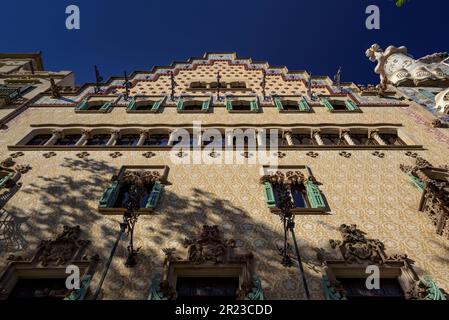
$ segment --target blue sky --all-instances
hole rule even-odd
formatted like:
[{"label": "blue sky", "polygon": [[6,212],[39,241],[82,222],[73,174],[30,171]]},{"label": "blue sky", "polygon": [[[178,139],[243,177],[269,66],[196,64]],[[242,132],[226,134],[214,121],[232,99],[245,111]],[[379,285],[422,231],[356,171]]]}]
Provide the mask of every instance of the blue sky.
[{"label": "blue sky", "polygon": [[[392,0],[230,0],[223,1],[209,0],[129,0],[125,1],[109,0],[23,0],[18,1],[2,1],[2,16],[0,23],[2,34],[0,52],[28,52],[43,51],[45,67],[50,70],[73,70],[76,74],[78,84],[94,81],[93,65],[97,64],[105,78],[112,76],[122,76],[124,70],[147,70],[156,65],[168,65],[174,60],[184,60],[193,56],[201,56],[207,51],[235,51],[241,56],[266,61],[273,65],[285,65],[292,70],[308,70],[317,75],[334,75],[339,65],[343,67],[343,81],[353,81],[359,83],[377,83],[379,77],[373,73],[374,64],[365,57],[364,52],[375,41],[385,47],[391,44],[407,46],[415,58],[437,51],[447,51],[448,24],[449,0],[412,0],[403,8],[398,9]],[[372,31],[365,28],[365,8],[372,3],[381,8],[381,29]],[[81,12],[81,30],[67,30],[65,26],[65,8],[71,4],[79,5]]]}]

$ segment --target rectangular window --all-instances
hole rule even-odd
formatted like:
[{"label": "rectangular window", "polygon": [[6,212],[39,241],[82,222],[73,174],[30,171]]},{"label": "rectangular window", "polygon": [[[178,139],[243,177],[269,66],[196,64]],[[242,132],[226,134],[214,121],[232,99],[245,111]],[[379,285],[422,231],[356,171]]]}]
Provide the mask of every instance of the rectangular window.
[{"label": "rectangular window", "polygon": [[222,277],[224,278],[216,277],[211,278],[209,277],[178,277],[176,283],[177,299],[191,298],[195,298],[195,300],[206,300],[217,298],[233,301],[233,300],[237,300],[237,294],[239,287],[239,277],[232,278]]},{"label": "rectangular window", "polygon": [[366,285],[366,278],[337,278],[337,279],[344,289],[346,293],[346,298],[349,300],[404,300],[405,296],[404,292],[397,278],[380,278],[380,289],[368,289]]},{"label": "rectangular window", "polygon": [[153,97],[155,98],[147,97],[133,97],[128,104],[127,111],[129,113],[133,113],[156,112],[160,111],[161,108],[165,100],[165,97]]},{"label": "rectangular window", "polygon": [[66,287],[66,279],[62,278],[52,279],[54,278],[47,279],[19,279],[10,295],[8,296],[8,300],[38,299],[39,300],[64,300],[67,295],[69,291]]},{"label": "rectangular window", "polygon": [[275,98],[274,100],[276,108],[281,112],[308,112],[311,110],[309,105],[306,100],[302,98],[298,99],[290,98]]},{"label": "rectangular window", "polygon": [[259,112],[259,105],[257,100],[237,100],[227,99],[226,102],[226,107],[229,112],[255,112],[255,113]]},{"label": "rectangular window", "polygon": [[91,97],[80,102],[75,108],[75,112],[98,112],[105,113],[110,111],[113,107],[113,101],[109,100],[104,100],[104,98],[100,99],[100,97]]},{"label": "rectangular window", "polygon": [[357,104],[353,101],[348,99],[349,100],[337,99],[331,99],[329,100],[325,98],[322,98],[321,101],[322,103],[329,111],[334,112],[357,112],[361,111]]}]

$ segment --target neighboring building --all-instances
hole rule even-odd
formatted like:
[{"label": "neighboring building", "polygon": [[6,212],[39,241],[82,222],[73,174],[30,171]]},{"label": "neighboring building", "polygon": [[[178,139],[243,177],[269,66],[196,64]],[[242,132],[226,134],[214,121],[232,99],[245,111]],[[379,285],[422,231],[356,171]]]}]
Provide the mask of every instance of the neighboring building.
[{"label": "neighboring building", "polygon": [[42,55],[39,51],[39,53],[0,53],[0,126],[2,126],[19,114],[25,109],[27,102],[39,94],[48,90],[51,86],[51,78],[58,86],[74,87],[74,73],[67,71],[53,72],[44,70]]},{"label": "neighboring building", "polygon": [[[126,268],[129,236],[122,236],[102,288],[100,299],[167,299],[190,296],[201,298],[217,296],[233,299],[305,299],[307,295],[296,257],[297,243],[311,299],[375,298],[444,299],[444,290],[449,290],[447,205],[449,144],[449,129],[432,127],[430,113],[420,105],[411,102],[393,87],[386,85],[381,96],[376,88],[358,86],[353,83],[335,83],[328,77],[312,77],[305,71],[292,71],[228,53],[209,53],[204,56],[147,71],[135,71],[128,79],[114,78],[103,84],[87,84],[75,91],[47,92],[32,100],[24,116],[0,132],[4,141],[0,149],[6,160],[2,165],[3,212],[0,265],[5,271],[0,276],[0,298],[41,297],[63,298],[69,294],[65,287],[66,265],[78,265],[83,276],[83,288],[70,293],[69,299],[92,299],[125,218],[130,216],[126,206],[138,207],[140,214],[134,228],[134,247],[139,248],[136,267]],[[280,217],[287,204],[295,216],[294,240],[289,236],[290,267],[283,266],[284,227]],[[380,268],[381,290],[366,290],[366,269],[371,264]],[[428,218],[432,200],[435,205],[435,217]]]}]

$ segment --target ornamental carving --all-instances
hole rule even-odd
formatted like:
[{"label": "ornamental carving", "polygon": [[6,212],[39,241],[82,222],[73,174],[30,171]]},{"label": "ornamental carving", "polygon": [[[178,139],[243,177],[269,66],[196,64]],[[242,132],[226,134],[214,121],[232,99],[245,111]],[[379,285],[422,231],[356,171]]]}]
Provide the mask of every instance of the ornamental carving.
[{"label": "ornamental carving", "polygon": [[204,262],[210,261],[216,264],[223,263],[228,260],[228,254],[230,249],[235,248],[235,240],[224,240],[220,232],[218,226],[209,226],[205,225],[199,237],[190,239],[186,238],[182,244],[188,249],[188,260],[197,264],[206,263]]},{"label": "ornamental carving", "polygon": [[421,200],[419,210],[425,213],[436,229],[437,234],[442,235],[447,238],[449,238],[449,167],[445,165],[438,167],[434,166],[426,160],[417,156],[415,166],[405,165],[401,165],[400,167],[402,171],[417,179],[423,186],[423,191]]},{"label": "ornamental carving", "polygon": [[89,245],[90,241],[84,240],[80,240],[79,237],[82,229],[78,226],[74,227],[63,226],[63,232],[53,240],[44,240],[39,244],[38,249],[40,252],[38,260],[43,266],[56,265],[66,265],[70,261],[76,259],[78,254]]},{"label": "ornamental carving", "polygon": [[236,293],[237,299],[242,300],[263,300],[263,293],[260,281],[254,273],[254,257],[252,253],[238,254],[235,251],[235,241],[231,239],[225,239],[222,234],[218,226],[210,226],[204,225],[201,232],[197,237],[187,238],[182,243],[187,250],[185,260],[179,256],[174,248],[169,248],[163,249],[165,256],[163,273],[155,275],[151,288],[150,299],[159,300],[175,300],[177,297],[176,285],[177,269],[187,270],[191,272],[198,270],[204,270],[201,272],[212,272],[213,275],[222,268],[229,268],[231,265],[235,270],[239,270],[237,275],[240,279],[240,285]]},{"label": "ornamental carving", "polygon": [[339,230],[342,236],[343,240],[330,240],[331,248],[339,250],[344,260],[348,263],[362,263],[367,262],[377,264],[382,264],[388,259],[384,251],[385,249],[384,245],[380,240],[374,239],[369,239],[366,237],[366,233],[358,229],[356,225],[348,225],[344,224],[340,226]]},{"label": "ornamental carving", "polygon": [[270,175],[266,175],[262,176],[260,181],[262,185],[263,184],[267,182],[270,182],[273,186],[286,184],[295,185],[305,183],[306,179],[305,175],[300,171],[290,171],[284,172],[278,171],[275,173]]}]

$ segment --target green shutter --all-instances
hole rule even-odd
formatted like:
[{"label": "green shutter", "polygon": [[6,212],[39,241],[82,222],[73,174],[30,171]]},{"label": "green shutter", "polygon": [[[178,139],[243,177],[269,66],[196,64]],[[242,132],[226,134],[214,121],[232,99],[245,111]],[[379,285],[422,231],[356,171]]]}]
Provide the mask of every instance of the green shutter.
[{"label": "green shutter", "polygon": [[259,110],[259,106],[257,100],[253,101],[251,101],[250,105],[252,113],[253,112],[258,112]]},{"label": "green shutter", "polygon": [[136,109],[137,107],[136,99],[134,98],[132,98],[129,103],[127,109],[127,111],[131,111]]},{"label": "green shutter", "polygon": [[156,181],[151,192],[147,203],[146,208],[153,209],[157,206],[160,196],[162,190],[162,186],[160,182],[158,181]]},{"label": "green shutter", "polygon": [[229,111],[233,110],[232,103],[232,101],[230,100],[226,100],[226,109]]},{"label": "green shutter", "polygon": [[9,173],[8,175],[1,179],[0,180],[0,188],[4,187],[12,178],[14,175],[14,173]]},{"label": "green shutter", "polygon": [[310,110],[310,106],[309,105],[305,99],[302,99],[299,104],[299,107],[300,111],[308,111]]},{"label": "green shutter", "polygon": [[351,100],[346,100],[345,102],[347,109],[351,111],[355,111],[359,110],[359,107]]},{"label": "green shutter", "polygon": [[86,110],[88,107],[88,102],[86,98],[85,100],[84,100],[78,105],[77,105],[75,109],[78,110]]},{"label": "green shutter", "polygon": [[210,99],[209,99],[205,101],[204,101],[202,105],[202,111],[206,111],[205,112],[209,111],[210,103]]},{"label": "green shutter", "polygon": [[100,208],[112,208],[117,200],[118,195],[120,190],[120,184],[118,181],[114,181],[110,187],[106,189],[102,198],[99,204]]},{"label": "green shutter", "polygon": [[184,110],[184,103],[183,99],[179,99],[178,103],[177,104],[177,110],[180,111]]},{"label": "green shutter", "polygon": [[328,277],[329,276],[323,276],[323,282],[325,293],[326,300],[346,300],[346,298],[339,292],[333,287]]},{"label": "green shutter", "polygon": [[324,98],[321,100],[323,105],[330,111],[333,111],[334,109],[332,105],[327,99]]},{"label": "green shutter", "polygon": [[72,291],[69,296],[67,296],[64,300],[78,301],[83,300],[84,300],[89,288],[92,279],[92,275],[86,275],[81,282],[80,287],[80,289]]},{"label": "green shutter", "polygon": [[309,201],[312,208],[325,208],[326,206],[320,190],[319,189],[313,182],[309,181],[308,180],[305,184]]},{"label": "green shutter", "polygon": [[269,208],[275,208],[276,206],[276,201],[272,185],[270,182],[265,182],[264,184],[265,196],[268,209]]},{"label": "green shutter", "polygon": [[422,192],[424,192],[425,186],[424,182],[422,181],[417,177],[411,173],[407,174],[409,175],[410,179],[415,186]]},{"label": "green shutter", "polygon": [[112,102],[107,102],[101,107],[100,111],[106,112],[110,110],[112,106]]},{"label": "green shutter", "polygon": [[156,101],[153,105],[151,110],[154,111],[158,111],[160,108],[164,100],[165,99],[161,99],[161,100]]},{"label": "green shutter", "polygon": [[428,99],[432,101],[435,101],[435,95],[432,93],[426,90],[420,89],[419,91],[421,94],[422,95]]},{"label": "green shutter", "polygon": [[274,99],[275,105],[276,106],[278,110],[284,110],[282,102],[279,98],[276,98]]},{"label": "green shutter", "polygon": [[425,275],[426,276],[423,276],[424,281],[427,283],[428,287],[429,287],[427,291],[428,295],[425,298],[425,300],[439,300],[443,301],[447,300],[446,297],[442,291],[438,286],[430,277]]}]

